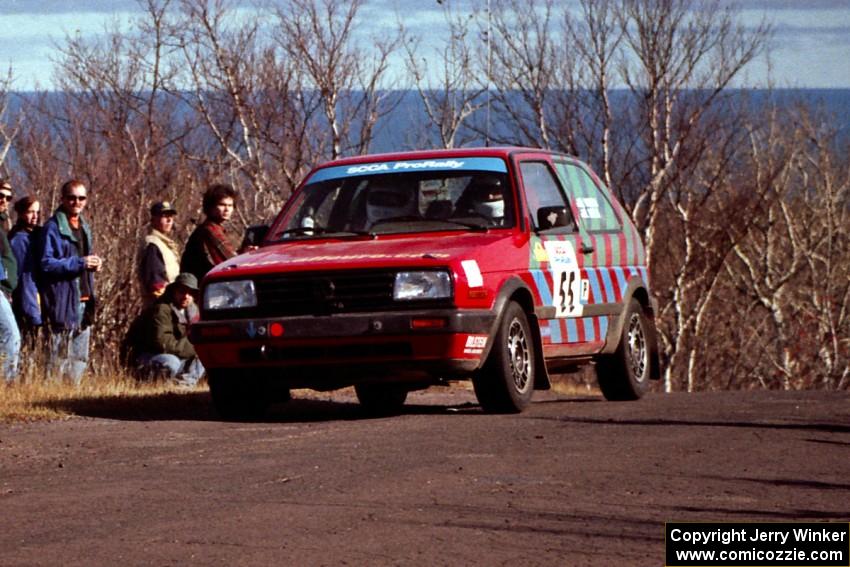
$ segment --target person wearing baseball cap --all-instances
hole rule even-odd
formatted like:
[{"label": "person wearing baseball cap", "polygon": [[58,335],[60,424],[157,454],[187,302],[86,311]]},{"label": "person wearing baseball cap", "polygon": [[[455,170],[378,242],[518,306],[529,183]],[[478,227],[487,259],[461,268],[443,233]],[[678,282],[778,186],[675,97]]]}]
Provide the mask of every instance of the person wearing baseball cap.
[{"label": "person wearing baseball cap", "polygon": [[167,285],[174,281],[180,271],[179,246],[172,236],[177,211],[171,202],[166,200],[153,203],[150,209],[150,228],[139,247],[137,259],[138,275],[144,305],[149,305],[157,298],[162,295]]},{"label": "person wearing baseball cap", "polygon": [[163,378],[177,385],[191,387],[198,383],[204,372],[203,365],[197,357],[193,346],[188,339],[188,326],[198,319],[198,310],[195,300],[199,290],[197,278],[191,273],[181,273],[166,288],[163,294],[150,306],[143,311],[138,320],[133,322],[129,341],[133,343],[132,347],[136,368],[144,379],[158,379]]}]

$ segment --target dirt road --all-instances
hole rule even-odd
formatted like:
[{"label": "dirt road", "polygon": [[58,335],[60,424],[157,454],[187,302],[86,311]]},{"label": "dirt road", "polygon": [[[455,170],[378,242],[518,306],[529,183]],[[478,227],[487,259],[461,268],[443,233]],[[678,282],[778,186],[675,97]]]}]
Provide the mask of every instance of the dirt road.
[{"label": "dirt road", "polygon": [[522,415],[495,416],[481,414],[470,391],[435,389],[411,396],[406,414],[393,418],[367,419],[347,393],[328,401],[296,400],[261,424],[217,422],[204,393],[104,406],[82,399],[74,410],[89,417],[61,422],[0,426],[0,565],[663,565],[663,522],[678,520],[850,520],[850,396],[846,393],[739,393],[652,395],[637,403],[612,403],[596,399],[544,395]]}]

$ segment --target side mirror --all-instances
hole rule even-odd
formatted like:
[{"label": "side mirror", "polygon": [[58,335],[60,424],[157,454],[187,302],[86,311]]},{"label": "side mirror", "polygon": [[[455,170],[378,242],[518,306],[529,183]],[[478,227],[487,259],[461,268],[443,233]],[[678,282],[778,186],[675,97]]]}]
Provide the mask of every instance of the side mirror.
[{"label": "side mirror", "polygon": [[270,229],[270,225],[253,225],[246,229],[243,241],[242,247],[251,246],[259,246],[265,239]]},{"label": "side mirror", "polygon": [[539,230],[544,230],[561,227],[569,226],[573,225],[572,215],[566,207],[562,206],[549,206],[539,208],[537,212],[537,225]]}]

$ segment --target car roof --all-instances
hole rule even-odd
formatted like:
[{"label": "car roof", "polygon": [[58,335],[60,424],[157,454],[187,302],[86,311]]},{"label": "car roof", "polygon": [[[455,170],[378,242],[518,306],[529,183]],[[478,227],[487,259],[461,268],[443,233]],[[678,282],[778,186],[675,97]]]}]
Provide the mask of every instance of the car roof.
[{"label": "car roof", "polygon": [[563,156],[576,159],[560,152],[545,149],[515,146],[500,146],[496,147],[475,147],[465,148],[421,150],[373,154],[342,158],[320,164],[315,169],[334,166],[389,161],[428,159],[440,159],[456,157],[496,157],[507,158],[516,153],[534,153]]}]

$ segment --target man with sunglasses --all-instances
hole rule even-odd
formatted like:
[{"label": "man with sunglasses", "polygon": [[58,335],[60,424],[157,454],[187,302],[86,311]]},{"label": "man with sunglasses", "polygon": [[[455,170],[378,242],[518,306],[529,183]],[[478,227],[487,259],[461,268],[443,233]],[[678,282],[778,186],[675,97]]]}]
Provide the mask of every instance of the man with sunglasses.
[{"label": "man with sunglasses", "polygon": [[94,317],[95,299],[93,274],[102,268],[102,259],[92,253],[92,238],[90,228],[81,215],[87,201],[87,187],[81,180],[73,179],[63,185],[61,191],[61,204],[52,217],[45,223],[40,244],[40,265],[42,277],[43,310],[50,341],[50,359],[48,365],[48,377],[57,381],[67,376],[75,385],[79,385],[88,362],[91,325]]},{"label": "man with sunglasses", "polygon": [[[18,273],[17,264],[5,230],[0,230],[0,356],[2,360],[0,367],[7,382],[13,382],[18,377],[18,363],[21,341],[20,333],[14,315],[11,304],[13,292],[17,284]],[[12,186],[7,180],[0,180],[0,221],[5,225],[8,218],[8,211],[9,203],[13,199]]]}]

